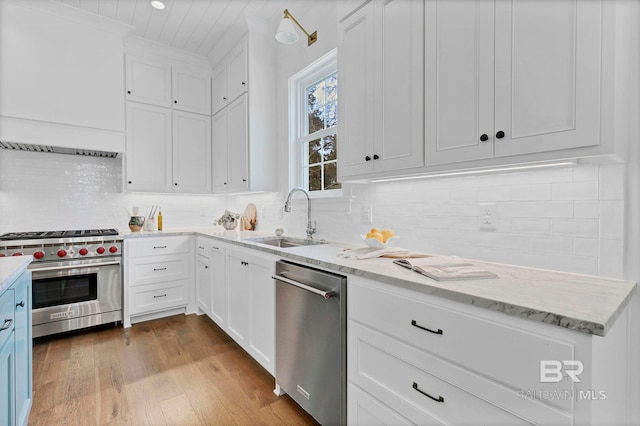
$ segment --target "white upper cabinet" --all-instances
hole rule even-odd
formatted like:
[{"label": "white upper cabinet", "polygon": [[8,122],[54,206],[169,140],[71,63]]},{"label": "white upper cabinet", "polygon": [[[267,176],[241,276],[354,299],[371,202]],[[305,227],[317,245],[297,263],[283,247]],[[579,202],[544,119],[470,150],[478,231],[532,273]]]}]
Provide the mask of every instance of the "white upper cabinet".
[{"label": "white upper cabinet", "polygon": [[126,173],[126,188],[131,191],[171,192],[171,158],[172,152],[171,129],[171,109],[134,102],[127,102]]},{"label": "white upper cabinet", "polygon": [[180,67],[174,67],[172,76],[173,100],[173,105],[174,109],[201,114],[211,115],[211,72],[208,70],[197,70],[192,68]]},{"label": "white upper cabinet", "polygon": [[337,0],[337,11],[338,21],[342,21],[370,0]]},{"label": "white upper cabinet", "polygon": [[247,43],[244,40],[237,44],[220,64],[215,69],[213,75],[213,82],[212,111],[214,114],[248,90],[248,71]]},{"label": "white upper cabinet", "polygon": [[213,155],[213,192],[243,191],[249,188],[248,171],[248,114],[247,95],[243,95],[212,117]]},{"label": "white upper cabinet", "polygon": [[171,66],[170,64],[139,57],[127,55],[126,66],[126,80],[127,100],[167,107],[171,106],[172,97],[171,86]]},{"label": "white upper cabinet", "polygon": [[211,193],[211,117],[187,112],[173,110],[173,188],[174,192],[193,193]]},{"label": "white upper cabinet", "polygon": [[166,107],[172,107],[178,110],[202,114],[211,114],[211,70],[171,62],[160,58],[156,59],[133,55],[127,55],[126,62],[126,72],[127,100],[151,104]]},{"label": "white upper cabinet", "polygon": [[423,2],[393,0],[389,1],[373,0],[339,24],[339,53],[338,72],[340,80],[339,129],[341,149],[339,165],[340,178],[372,173],[421,167],[424,163],[422,118],[423,114],[423,66],[422,62],[423,50]]},{"label": "white upper cabinet", "polygon": [[513,2],[475,0],[455,1],[431,0],[426,2],[425,25],[425,107],[426,163],[432,165],[541,153],[546,155],[535,157],[522,157],[518,160],[563,158],[584,155],[579,151],[560,153],[554,151],[596,146],[601,143],[601,102],[603,23],[606,12],[601,1],[565,0],[545,3],[529,0]]}]

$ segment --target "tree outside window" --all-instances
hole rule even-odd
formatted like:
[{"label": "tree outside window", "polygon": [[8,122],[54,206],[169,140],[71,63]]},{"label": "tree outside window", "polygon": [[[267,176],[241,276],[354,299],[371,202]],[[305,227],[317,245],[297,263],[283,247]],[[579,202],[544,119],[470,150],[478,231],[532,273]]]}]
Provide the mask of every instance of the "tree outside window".
[{"label": "tree outside window", "polygon": [[333,73],[307,86],[304,91],[305,96],[304,113],[306,115],[303,134],[299,141],[302,143],[304,183],[309,191],[322,191],[340,189],[341,185],[337,178],[337,119],[337,103],[338,99],[337,88],[337,72]]}]

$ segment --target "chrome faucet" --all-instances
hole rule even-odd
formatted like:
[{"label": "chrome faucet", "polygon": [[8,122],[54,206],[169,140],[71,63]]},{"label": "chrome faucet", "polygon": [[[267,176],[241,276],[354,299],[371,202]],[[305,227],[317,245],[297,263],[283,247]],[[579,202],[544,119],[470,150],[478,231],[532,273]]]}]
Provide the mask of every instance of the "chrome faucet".
[{"label": "chrome faucet", "polygon": [[294,193],[299,191],[304,193],[307,198],[308,202],[308,220],[306,232],[307,236],[307,239],[312,239],[313,234],[316,233],[316,228],[317,222],[314,222],[314,225],[312,227],[311,218],[311,202],[310,197],[308,193],[305,189],[299,187],[291,190],[288,195],[284,207],[284,212],[291,212],[291,203],[290,205],[291,198]]}]

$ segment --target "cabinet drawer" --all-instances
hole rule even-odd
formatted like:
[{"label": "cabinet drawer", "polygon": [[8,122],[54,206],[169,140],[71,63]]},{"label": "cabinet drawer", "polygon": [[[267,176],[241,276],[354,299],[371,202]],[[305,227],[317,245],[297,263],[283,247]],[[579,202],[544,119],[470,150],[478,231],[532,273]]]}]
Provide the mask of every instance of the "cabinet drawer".
[{"label": "cabinet drawer", "polygon": [[355,341],[357,356],[355,364],[350,364],[355,371],[353,379],[355,383],[363,387],[417,424],[476,424],[480,418],[488,425],[521,425],[529,423],[478,397],[446,381],[447,369],[440,365],[437,371],[433,371],[433,357],[421,354],[418,350],[397,345],[389,338],[367,335],[366,331],[356,329],[356,337]]},{"label": "cabinet drawer", "polygon": [[198,238],[196,241],[196,254],[205,258],[210,258],[210,254],[212,247],[212,241],[208,239]]},{"label": "cabinet drawer", "polygon": [[0,347],[2,347],[11,334],[15,326],[15,319],[14,314],[15,310],[14,301],[14,291],[11,289],[5,291],[0,297],[0,329],[4,329],[0,331]]},{"label": "cabinet drawer", "polygon": [[[347,424],[357,426],[374,426],[395,425],[399,426],[404,425],[409,426],[414,424],[362,390],[356,386],[350,384],[348,387],[348,410],[347,408],[348,417]],[[421,423],[425,424],[427,419],[423,419]]]},{"label": "cabinet drawer", "polygon": [[189,262],[188,256],[153,256],[155,257],[135,259],[129,267],[129,275],[128,286],[134,286],[185,279],[189,277],[189,272],[188,268]]},{"label": "cabinet drawer", "polygon": [[[402,294],[371,287],[351,281],[349,291],[349,314],[350,318],[418,348],[463,366],[518,390],[529,389],[534,385],[540,390],[561,392],[575,390],[574,383],[564,380],[559,383],[540,383],[540,364],[542,360],[574,360],[574,344],[558,340],[523,329],[491,321],[436,305],[433,297],[408,291]],[[570,398],[549,400],[549,403],[564,409],[571,409],[574,403]],[[505,322],[511,318],[505,316]]]},{"label": "cabinet drawer", "polygon": [[551,424],[568,426],[572,424],[572,416],[537,401],[520,397],[520,393],[465,369],[460,366],[429,354],[362,325],[350,321],[348,331],[349,341],[348,376],[349,382],[362,388],[374,397],[417,424],[478,424],[478,420],[487,425]]},{"label": "cabinet drawer", "polygon": [[133,240],[127,240],[127,251],[126,256],[131,257],[150,256],[189,253],[190,251],[190,236],[177,236],[175,237],[146,237]]},{"label": "cabinet drawer", "polygon": [[188,303],[188,280],[173,281],[175,282],[145,285],[136,287],[129,290],[129,309],[131,315],[140,314],[155,311],[169,309],[177,307],[184,306]]}]

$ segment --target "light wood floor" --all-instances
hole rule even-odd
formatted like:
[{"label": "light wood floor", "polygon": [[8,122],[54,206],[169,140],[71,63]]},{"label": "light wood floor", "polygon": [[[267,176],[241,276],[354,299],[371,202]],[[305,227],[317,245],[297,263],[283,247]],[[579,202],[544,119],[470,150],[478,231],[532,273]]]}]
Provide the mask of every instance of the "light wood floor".
[{"label": "light wood floor", "polygon": [[272,377],[206,316],[179,315],[136,324],[130,328],[110,327],[65,335],[35,339],[33,353],[33,405],[28,425],[96,425],[111,424],[136,425],[316,425],[315,421],[286,395],[278,398],[272,392],[275,383]]}]

